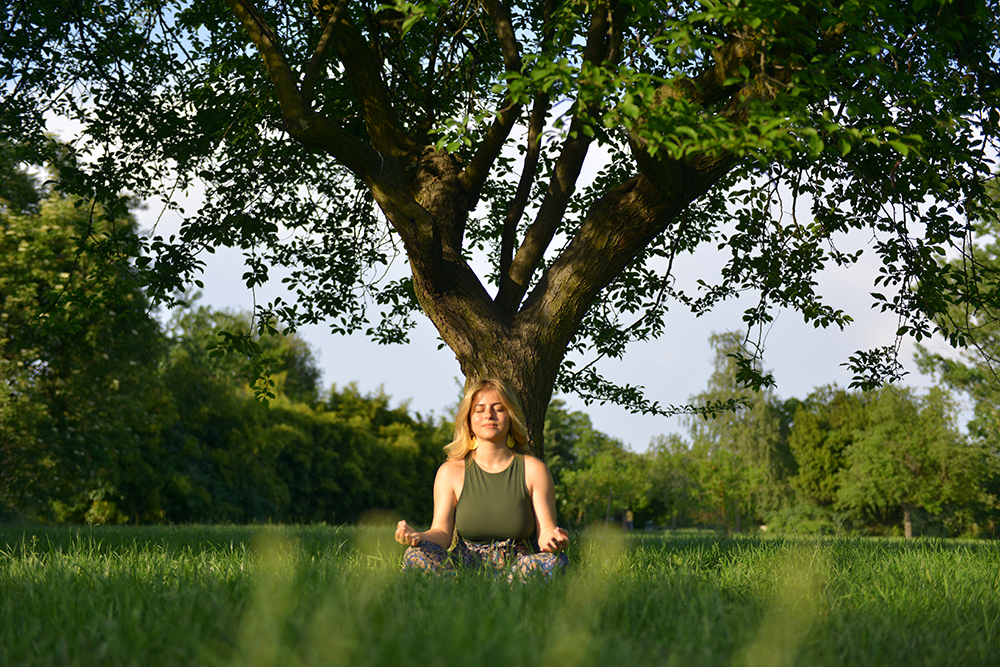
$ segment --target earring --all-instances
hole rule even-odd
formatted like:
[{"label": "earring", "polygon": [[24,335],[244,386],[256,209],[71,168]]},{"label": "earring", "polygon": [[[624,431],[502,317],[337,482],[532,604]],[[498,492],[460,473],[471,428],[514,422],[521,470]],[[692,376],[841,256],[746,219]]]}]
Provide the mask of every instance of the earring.
[{"label": "earring", "polygon": [[512,449],[515,447],[516,443],[513,437],[514,436],[508,435],[507,442],[507,444],[508,448]]},{"label": "earring", "polygon": [[471,443],[469,447],[469,451],[477,450],[478,446],[478,442],[475,436],[471,436]]}]

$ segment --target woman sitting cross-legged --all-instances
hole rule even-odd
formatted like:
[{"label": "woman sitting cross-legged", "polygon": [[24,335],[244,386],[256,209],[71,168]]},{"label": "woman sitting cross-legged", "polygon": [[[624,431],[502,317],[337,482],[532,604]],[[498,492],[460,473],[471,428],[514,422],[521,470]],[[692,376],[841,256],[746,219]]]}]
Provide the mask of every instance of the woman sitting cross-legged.
[{"label": "woman sitting cross-legged", "polygon": [[[556,525],[553,481],[546,464],[526,452],[526,432],[523,414],[517,399],[503,381],[488,379],[478,381],[469,388],[460,404],[456,418],[455,439],[444,448],[449,458],[438,470],[434,484],[434,508],[432,525],[428,531],[417,532],[404,521],[398,523],[395,535],[397,541],[408,546],[403,563],[404,568],[451,572],[457,568],[484,567],[519,578],[535,573],[549,575],[566,567],[569,561],[563,552],[569,541],[568,533]],[[457,539],[454,549],[449,552],[456,529]]]}]

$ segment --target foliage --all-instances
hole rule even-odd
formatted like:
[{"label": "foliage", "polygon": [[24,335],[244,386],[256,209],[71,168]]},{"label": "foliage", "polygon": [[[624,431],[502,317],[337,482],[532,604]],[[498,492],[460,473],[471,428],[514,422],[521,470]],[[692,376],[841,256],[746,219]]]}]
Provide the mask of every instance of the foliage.
[{"label": "foliage", "polygon": [[649,520],[655,525],[662,525],[674,528],[694,524],[701,514],[702,483],[709,482],[700,476],[699,462],[695,454],[680,436],[659,436],[651,444],[645,455],[649,478]]},{"label": "foliage", "polygon": [[[997,15],[987,0],[870,0],[842,3],[761,0],[658,3],[338,2],[88,0],[72,3],[11,2],[2,13],[0,135],[38,164],[53,151],[46,134],[55,118],[82,128],[59,176],[61,188],[116,209],[124,192],[176,208],[175,194],[205,184],[205,204],[187,214],[178,236],[148,239],[149,262],[140,265],[145,284],[165,302],[197,278],[200,250],[230,245],[246,252],[248,286],[259,285],[274,267],[287,266],[294,304],[281,299],[260,307],[258,327],[328,320],[335,331],[366,331],[381,342],[402,342],[418,309],[431,319],[470,379],[491,373],[511,379],[525,403],[532,438],[540,447],[545,409],[554,388],[652,413],[685,410],[644,396],[641,386],[609,384],[590,361],[621,356],[629,341],[660,336],[670,304],[704,312],[741,292],[757,298],[744,317],[746,328],[766,327],[777,309],[792,308],[816,326],[846,326],[851,315],[824,302],[816,278],[825,267],[854,265],[863,250],[876,254],[881,268],[871,297],[875,306],[899,315],[898,336],[926,337],[937,330],[955,346],[966,342],[967,327],[938,318],[952,305],[977,309],[1000,302],[993,284],[973,287],[963,266],[936,262],[943,251],[969,258],[968,224],[993,205],[983,191],[998,138]],[[869,387],[898,374],[897,339],[851,356],[856,385]],[[673,281],[674,261],[704,244],[725,254],[724,270],[687,290]],[[413,276],[383,281],[383,272],[398,252],[405,252]],[[594,178],[582,174],[588,153],[596,145],[610,157]],[[850,230],[864,230],[868,248],[847,241]]]},{"label": "foliage", "polygon": [[715,335],[716,367],[707,390],[692,400],[734,400],[745,407],[738,412],[723,412],[713,421],[690,418],[691,441],[675,436],[658,438],[641,462],[648,482],[648,505],[639,520],[675,527],[708,526],[733,531],[761,528],[770,532],[807,534],[894,533],[933,535],[990,535],[996,533],[994,480],[998,471],[990,448],[979,441],[967,442],[953,426],[954,407],[948,394],[937,388],[920,397],[909,389],[892,386],[866,393],[825,386],[815,390],[803,400],[789,399],[780,404],[767,392],[739,390],[734,355],[739,353],[738,337]]},{"label": "foliage", "polygon": [[[997,378],[996,353],[1000,346],[1000,330],[994,317],[995,309],[984,303],[975,309],[963,308],[961,304],[953,304],[941,315],[942,319],[969,331],[968,336],[972,347],[967,352],[952,354],[933,353],[925,348],[918,348],[918,362],[923,371],[937,375],[943,384],[966,395],[972,402],[973,418],[968,425],[971,434],[985,443],[996,454],[1000,449],[996,435],[1000,429],[1000,382]],[[1000,218],[987,212],[977,221],[974,238],[976,245],[975,261],[971,266],[970,284],[978,289],[989,290],[996,284],[1000,267],[1000,245],[997,240],[1000,229]],[[1000,181],[995,179],[986,187],[994,201],[1000,201]],[[961,259],[948,259],[942,262],[956,269]]]},{"label": "foliage", "polygon": [[648,504],[649,481],[642,457],[627,449],[622,442],[595,429],[589,417],[583,412],[567,410],[563,401],[557,397],[547,412],[545,430],[550,469],[556,484],[557,509],[560,521],[572,526],[583,526],[601,522],[608,523],[613,515],[618,522],[626,509],[641,510]]},{"label": "foliage", "polygon": [[829,507],[806,502],[786,507],[770,515],[767,520],[766,529],[768,534],[817,535],[844,535],[850,533],[845,523],[847,517],[840,513],[833,512]]},{"label": "foliage", "polygon": [[[372,508],[400,511],[419,521],[431,515],[429,488],[446,439],[436,419],[410,415],[406,408],[389,409],[387,395],[360,396],[355,389],[333,390],[320,401],[319,372],[310,347],[294,335],[257,338],[248,316],[188,305],[176,311],[164,330],[154,318],[130,268],[141,260],[131,218],[108,216],[104,207],[42,187],[23,167],[3,163],[9,188],[0,192],[0,444],[0,518],[75,523],[250,521],[353,521]],[[271,369],[271,409],[257,401],[238,358],[205,354],[222,333],[244,332]],[[108,247],[123,255],[122,263],[105,263]]]},{"label": "foliage", "polygon": [[262,338],[260,344],[276,378],[274,398],[267,407],[257,402],[247,385],[239,361],[233,356],[207,357],[203,350],[223,331],[247,331],[250,316],[199,307],[179,312],[170,328],[173,343],[164,376],[175,392],[178,418],[161,444],[161,469],[170,473],[163,488],[163,518],[172,521],[243,521],[352,522],[369,510],[380,508],[403,513],[417,521],[429,518],[431,511],[429,490],[445,439],[436,420],[410,415],[404,406],[389,410],[387,395],[361,396],[354,387],[332,388],[322,402],[311,404],[301,399],[319,395],[315,383],[318,376],[311,350],[294,335]]},{"label": "foliage", "polygon": [[[143,453],[157,439],[167,405],[156,372],[162,345],[157,323],[147,313],[148,303],[130,269],[138,247],[133,220],[120,215],[116,218],[96,203],[45,190],[19,164],[0,164],[12,189],[0,191],[0,230],[0,359],[0,452],[4,459],[2,503],[17,515],[72,521],[120,522],[137,518],[128,502],[129,483],[152,475]],[[105,260],[110,252],[122,261],[108,266]]]},{"label": "foliage", "polygon": [[772,390],[747,388],[741,379],[745,368],[740,362],[750,358],[738,333],[712,334],[710,343],[715,354],[714,367],[707,389],[691,399],[696,404],[737,400],[741,407],[734,411],[723,411],[711,417],[687,417],[692,442],[691,446],[704,469],[700,473],[705,504],[718,522],[740,530],[743,517],[749,521],[761,519],[782,506],[789,497],[788,479],[794,469],[795,462],[789,450],[782,426],[782,415]]},{"label": "foliage", "polygon": [[585,525],[588,521],[595,524],[602,518],[607,524],[612,516],[619,517],[626,509],[641,510],[646,506],[649,484],[640,456],[626,449],[618,441],[605,441],[600,448],[588,456],[588,466],[563,472],[563,484],[566,501],[564,510],[571,525]]},{"label": "foliage", "polygon": [[953,424],[953,408],[941,390],[933,389],[920,400],[909,392],[893,387],[886,387],[879,391],[868,406],[865,429],[857,433],[847,452],[847,464],[840,473],[840,487],[837,493],[838,505],[855,511],[871,513],[883,523],[888,523],[901,512],[905,523],[906,537],[912,536],[910,511],[914,508],[921,508],[937,515],[946,504],[970,506],[982,503],[982,480],[985,472],[983,450],[962,441]]},{"label": "foliage", "polygon": [[840,481],[840,471],[847,466],[847,453],[854,440],[865,428],[865,407],[870,400],[868,395],[851,392],[831,386],[824,386],[813,391],[795,410],[793,417],[793,426],[788,437],[788,444],[797,464],[797,472],[790,481],[797,498],[802,502],[823,507],[830,507],[836,502]]}]

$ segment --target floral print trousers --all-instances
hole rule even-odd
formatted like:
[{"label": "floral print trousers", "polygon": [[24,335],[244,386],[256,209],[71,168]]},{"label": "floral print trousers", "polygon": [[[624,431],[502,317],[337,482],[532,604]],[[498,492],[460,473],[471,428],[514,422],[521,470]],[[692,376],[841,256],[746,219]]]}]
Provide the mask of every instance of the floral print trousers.
[{"label": "floral print trousers", "polygon": [[534,552],[527,542],[516,540],[506,540],[482,544],[467,542],[458,537],[455,547],[449,552],[436,543],[426,541],[405,551],[403,558],[403,569],[452,574],[460,570],[486,570],[499,575],[507,574],[507,581],[525,580],[538,576],[551,577],[555,572],[565,570],[568,565],[568,559],[565,553]]}]

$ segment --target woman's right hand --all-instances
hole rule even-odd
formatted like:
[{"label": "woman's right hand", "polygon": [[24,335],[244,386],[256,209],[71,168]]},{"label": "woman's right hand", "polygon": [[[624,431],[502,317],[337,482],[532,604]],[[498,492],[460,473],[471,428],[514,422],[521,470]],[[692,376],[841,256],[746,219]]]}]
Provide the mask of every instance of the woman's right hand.
[{"label": "woman's right hand", "polygon": [[416,546],[423,541],[421,534],[410,527],[404,519],[398,522],[395,534],[396,541],[407,546]]}]

